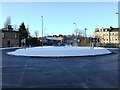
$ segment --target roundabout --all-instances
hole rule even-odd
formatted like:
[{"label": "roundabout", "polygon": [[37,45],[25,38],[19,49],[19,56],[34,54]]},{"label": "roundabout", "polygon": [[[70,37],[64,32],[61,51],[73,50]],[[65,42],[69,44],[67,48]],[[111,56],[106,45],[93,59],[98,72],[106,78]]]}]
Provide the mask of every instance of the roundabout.
[{"label": "roundabout", "polygon": [[104,48],[100,47],[94,47],[94,49],[92,49],[89,47],[77,47],[73,46],[75,47],[69,46],[45,46],[41,47],[34,47],[26,48],[18,49],[14,51],[10,52],[7,52],[7,54],[16,56],[20,56],[35,57],[72,57],[87,56],[92,56],[103,55],[110,54],[112,53],[108,50]]},{"label": "roundabout", "polygon": [[[9,55],[5,53],[10,52],[14,52],[13,54],[17,53],[16,50],[22,50],[17,48],[13,48],[11,49],[5,49],[1,50],[2,52],[2,56],[1,54],[2,60],[2,88],[48,88],[94,88],[114,88],[118,87],[118,58],[119,54],[118,49],[107,49],[109,50],[113,53],[109,55],[96,56],[90,57],[86,57],[61,58],[41,58],[21,57],[17,57],[13,55]],[[38,49],[41,47],[36,47],[36,49],[34,48],[33,48],[36,51],[37,48],[38,51],[42,49]],[[27,53],[31,54],[35,52],[28,52]],[[47,48],[53,48],[51,47],[44,47]],[[27,51],[28,48],[27,47],[26,50]],[[32,48],[29,48],[29,49],[33,49]]]}]

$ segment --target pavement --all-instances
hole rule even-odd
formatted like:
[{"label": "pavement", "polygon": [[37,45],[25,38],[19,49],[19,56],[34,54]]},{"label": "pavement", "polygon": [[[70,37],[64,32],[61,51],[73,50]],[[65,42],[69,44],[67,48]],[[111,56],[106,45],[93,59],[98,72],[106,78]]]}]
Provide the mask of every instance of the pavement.
[{"label": "pavement", "polygon": [[11,56],[6,54],[6,52],[9,52],[14,50],[16,49],[4,49],[6,50],[2,50],[2,60],[2,70],[2,87],[5,88],[117,88],[118,86],[118,50],[112,50],[113,53],[109,55],[100,56],[90,57],[62,58],[39,58],[21,57]]}]

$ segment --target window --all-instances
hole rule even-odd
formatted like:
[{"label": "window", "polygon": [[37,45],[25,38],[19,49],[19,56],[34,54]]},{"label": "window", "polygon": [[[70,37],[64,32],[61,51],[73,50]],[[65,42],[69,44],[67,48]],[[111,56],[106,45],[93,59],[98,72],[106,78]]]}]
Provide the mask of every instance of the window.
[{"label": "window", "polygon": [[105,31],[108,31],[108,29],[105,29]]},{"label": "window", "polygon": [[105,41],[104,37],[103,40]]},{"label": "window", "polygon": [[108,34],[105,35],[108,36]]},{"label": "window", "polygon": [[15,40],[17,38],[17,34],[15,34]]},{"label": "window", "polygon": [[2,33],[2,38],[5,38],[5,33]]},{"label": "window", "polygon": [[117,32],[115,35],[116,36],[118,36]]}]

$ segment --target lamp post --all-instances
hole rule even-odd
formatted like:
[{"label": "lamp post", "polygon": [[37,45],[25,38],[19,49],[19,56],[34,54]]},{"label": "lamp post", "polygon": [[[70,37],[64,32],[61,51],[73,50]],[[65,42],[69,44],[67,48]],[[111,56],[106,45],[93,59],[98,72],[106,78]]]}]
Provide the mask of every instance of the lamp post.
[{"label": "lamp post", "polygon": [[41,16],[42,20],[42,48],[43,46],[43,16]]},{"label": "lamp post", "polygon": [[75,24],[75,31],[76,29],[77,23],[74,22],[73,24]]},{"label": "lamp post", "polygon": [[85,34],[84,38],[86,46],[87,44],[87,37],[86,32],[87,28],[83,29],[85,30],[84,34]]},{"label": "lamp post", "polygon": [[120,29],[120,0],[118,3],[118,12],[115,14],[118,14],[118,26]]},{"label": "lamp post", "polygon": [[85,28],[85,39],[87,37],[86,32],[87,28]]},{"label": "lamp post", "polygon": [[119,12],[115,13],[118,15],[118,28],[120,28],[120,13]]},{"label": "lamp post", "polygon": [[115,14],[118,14],[118,35],[119,47],[120,49],[120,13],[118,9],[118,13]]},{"label": "lamp post", "polygon": [[118,35],[119,47],[120,49],[120,0],[118,3],[118,12],[116,13],[118,16]]},{"label": "lamp post", "polygon": [[76,36],[77,38],[77,23],[74,22],[73,24],[75,25],[75,31],[76,35],[74,41],[75,39],[75,43],[77,40]]}]

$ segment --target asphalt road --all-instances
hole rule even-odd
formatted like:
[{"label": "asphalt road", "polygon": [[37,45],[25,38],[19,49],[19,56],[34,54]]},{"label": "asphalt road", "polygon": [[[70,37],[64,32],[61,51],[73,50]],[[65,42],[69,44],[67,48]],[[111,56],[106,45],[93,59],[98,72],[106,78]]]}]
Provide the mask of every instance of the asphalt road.
[{"label": "asphalt road", "polygon": [[5,88],[117,88],[118,86],[118,51],[116,50],[111,50],[115,53],[108,55],[91,57],[86,57],[66,58],[38,58],[22,57],[10,56],[5,53],[11,51],[16,50],[14,49],[8,49],[6,50],[2,50],[2,87]]}]

